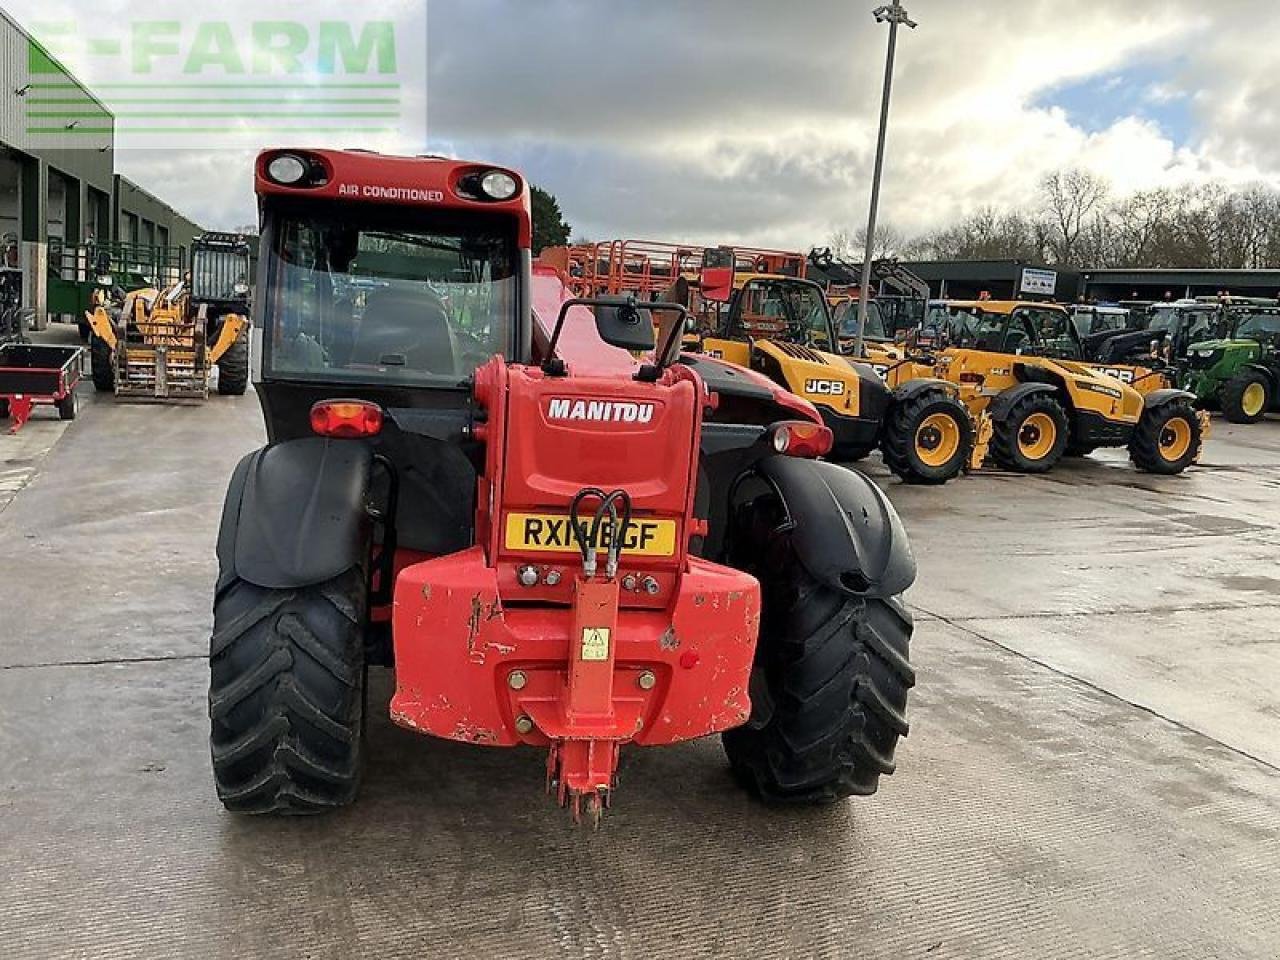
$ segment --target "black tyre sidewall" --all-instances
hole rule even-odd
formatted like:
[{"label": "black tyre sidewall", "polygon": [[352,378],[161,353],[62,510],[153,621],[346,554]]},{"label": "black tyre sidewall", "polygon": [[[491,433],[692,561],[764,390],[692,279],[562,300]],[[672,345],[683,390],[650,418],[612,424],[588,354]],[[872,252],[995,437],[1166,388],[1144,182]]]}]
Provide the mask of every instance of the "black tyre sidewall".
[{"label": "black tyre sidewall", "polygon": [[[928,391],[917,397],[895,405],[887,421],[882,446],[886,464],[894,474],[905,482],[923,484],[942,484],[958,476],[970,460],[975,440],[973,426],[966,409],[962,403],[942,390]],[[916,436],[922,423],[931,416],[944,412],[955,421],[960,434],[960,443],[953,458],[945,464],[936,467],[927,465],[921,460],[916,444]]]},{"label": "black tyre sidewall", "polygon": [[218,361],[218,383],[217,390],[220,395],[239,396],[246,392],[249,380],[249,351],[248,328],[244,328],[234,343]]},{"label": "black tyre sidewall", "polygon": [[[1183,472],[1199,457],[1203,442],[1203,433],[1199,419],[1191,402],[1174,401],[1144,412],[1130,444],[1130,456],[1136,467],[1145,472],[1162,475],[1175,475]],[[1186,420],[1191,431],[1192,441],[1186,453],[1176,461],[1167,461],[1160,452],[1160,439],[1166,425],[1172,420],[1180,418]]]},{"label": "black tyre sidewall", "polygon": [[[210,655],[210,714],[214,772],[220,798],[232,811],[254,813],[314,813],[351,803],[358,789],[363,759],[364,647],[368,608],[368,586],[364,569],[357,567],[324,584],[291,590],[269,590],[235,579],[220,592],[214,605],[215,623]],[[253,748],[227,758],[226,750],[249,739]]]},{"label": "black tyre sidewall", "polygon": [[[1069,438],[1069,426],[1066,413],[1061,405],[1053,396],[1043,393],[1034,393],[1017,401],[1005,417],[995,423],[991,449],[992,456],[1002,468],[1024,473],[1044,473],[1052,469],[1065,453]],[[1022,453],[1018,439],[1024,422],[1035,413],[1045,413],[1053,419],[1057,432],[1055,445],[1047,455],[1037,460],[1031,460]]]},{"label": "black tyre sidewall", "polygon": [[100,392],[114,392],[115,381],[114,358],[111,350],[106,341],[96,335],[91,335],[90,343],[91,376],[96,390]]},{"label": "black tyre sidewall", "polygon": [[[1222,414],[1228,422],[1239,424],[1250,424],[1258,422],[1264,418],[1274,401],[1273,392],[1271,386],[1263,375],[1254,371],[1242,371],[1231,378],[1220,390]],[[1261,385],[1265,392],[1265,400],[1259,414],[1251,416],[1246,414],[1243,408],[1243,395],[1247,388],[1254,383]]]},{"label": "black tyre sidewall", "polygon": [[724,733],[723,742],[737,780],[766,802],[818,804],[875,792],[881,775],[892,773],[896,742],[908,732],[905,716],[908,692],[916,679],[908,661],[912,619],[899,598],[862,599],[822,586],[812,579],[794,556],[788,533],[776,529],[766,538],[741,538],[738,552],[754,559],[742,565],[762,581],[763,610],[752,681],[753,716],[747,725]]}]

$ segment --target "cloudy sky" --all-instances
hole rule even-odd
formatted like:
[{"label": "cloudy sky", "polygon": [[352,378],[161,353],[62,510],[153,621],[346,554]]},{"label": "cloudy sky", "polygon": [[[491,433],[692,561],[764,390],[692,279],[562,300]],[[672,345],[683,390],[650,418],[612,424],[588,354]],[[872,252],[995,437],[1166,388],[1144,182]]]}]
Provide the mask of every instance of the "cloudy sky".
[{"label": "cloudy sky", "polygon": [[[428,149],[513,164],[557,195],[578,236],[735,242],[804,248],[864,219],[887,29],[874,23],[867,0],[429,0]],[[1280,4],[1273,0],[906,0],[920,28],[901,37],[885,184],[884,217],[906,233],[922,232],[984,204],[1013,207],[1026,202],[1045,171],[1079,164],[1109,177],[1120,191],[1199,180],[1280,183]],[[211,227],[250,222],[255,208],[238,151],[124,153],[118,163],[123,171]],[[364,16],[410,0],[366,0]],[[233,0],[227,8],[256,9],[249,0]],[[356,145],[339,135],[325,138],[337,145]],[[37,8],[54,0],[21,0]]]}]

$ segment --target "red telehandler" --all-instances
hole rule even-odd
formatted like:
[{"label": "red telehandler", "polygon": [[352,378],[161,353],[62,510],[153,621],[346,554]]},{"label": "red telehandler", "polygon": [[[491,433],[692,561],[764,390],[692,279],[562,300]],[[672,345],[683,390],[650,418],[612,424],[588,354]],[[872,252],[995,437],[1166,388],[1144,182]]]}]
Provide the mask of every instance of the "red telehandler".
[{"label": "red telehandler", "polygon": [[310,813],[345,805],[356,797],[362,761],[366,673],[370,665],[394,668],[393,721],[423,733],[489,747],[536,746],[548,750],[548,777],[562,803],[596,819],[610,796],[621,746],[667,744],[719,732],[738,779],[766,799],[817,803],[874,791],[906,729],[911,619],[900,598],[916,568],[900,520],[881,491],[863,475],[820,460],[832,437],[812,407],[756,374],[705,358],[679,356],[683,308],[622,297],[576,300],[555,268],[532,263],[529,188],[516,172],[473,163],[322,150],[270,150],[256,161],[262,233],[252,355],[270,442],[241,461],[231,479],[219,537],[209,704],[214,775],[220,800],[234,812]]}]

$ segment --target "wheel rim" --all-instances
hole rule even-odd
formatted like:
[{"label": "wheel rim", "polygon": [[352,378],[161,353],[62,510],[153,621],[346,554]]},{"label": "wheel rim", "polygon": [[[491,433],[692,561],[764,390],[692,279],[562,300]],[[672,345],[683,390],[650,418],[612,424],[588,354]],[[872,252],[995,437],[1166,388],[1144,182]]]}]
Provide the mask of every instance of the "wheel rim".
[{"label": "wheel rim", "polygon": [[1266,391],[1262,384],[1254,382],[1248,385],[1242,394],[1242,408],[1246,415],[1255,416],[1262,412],[1266,399]]},{"label": "wheel rim", "polygon": [[1183,417],[1177,417],[1166,422],[1162,429],[1159,442],[1159,450],[1162,457],[1167,461],[1176,461],[1185,456],[1192,444],[1192,432],[1190,424]]},{"label": "wheel rim", "polygon": [[1039,460],[1044,458],[1055,448],[1058,432],[1057,426],[1052,417],[1045,413],[1038,412],[1032,414],[1024,420],[1020,428],[1018,438],[1019,449],[1022,455],[1030,460]]},{"label": "wheel rim", "polygon": [[915,448],[917,456],[924,465],[933,468],[945,466],[954,458],[961,445],[961,434],[959,425],[951,415],[943,413],[929,415],[918,427],[915,438]]}]

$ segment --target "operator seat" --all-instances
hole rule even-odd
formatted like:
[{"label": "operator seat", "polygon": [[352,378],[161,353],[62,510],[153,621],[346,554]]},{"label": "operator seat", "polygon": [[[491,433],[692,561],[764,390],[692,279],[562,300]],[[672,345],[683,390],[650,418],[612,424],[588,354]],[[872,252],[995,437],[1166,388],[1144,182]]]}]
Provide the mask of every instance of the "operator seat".
[{"label": "operator seat", "polygon": [[402,357],[404,370],[447,375],[455,374],[457,368],[453,341],[444,304],[434,293],[391,291],[376,292],[369,296],[352,351],[352,363],[384,367],[388,357]]}]

